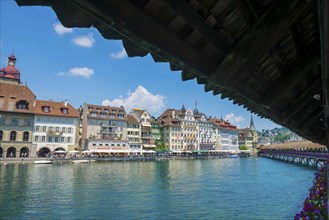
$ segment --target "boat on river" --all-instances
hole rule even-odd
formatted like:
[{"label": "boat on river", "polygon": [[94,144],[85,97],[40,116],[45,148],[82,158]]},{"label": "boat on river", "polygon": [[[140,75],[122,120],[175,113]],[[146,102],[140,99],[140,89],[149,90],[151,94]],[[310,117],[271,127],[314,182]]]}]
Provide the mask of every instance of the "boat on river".
[{"label": "boat on river", "polygon": [[231,156],[230,154],[230,158],[236,158],[240,157],[236,154],[232,154]]},{"label": "boat on river", "polygon": [[35,163],[33,164],[52,164],[52,161],[50,160],[38,160],[33,162]]}]

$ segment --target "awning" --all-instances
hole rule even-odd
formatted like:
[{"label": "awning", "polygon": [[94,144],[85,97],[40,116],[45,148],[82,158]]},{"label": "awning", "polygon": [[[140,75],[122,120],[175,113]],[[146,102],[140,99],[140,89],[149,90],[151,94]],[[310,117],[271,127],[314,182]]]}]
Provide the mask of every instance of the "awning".
[{"label": "awning", "polygon": [[66,153],[66,151],[60,150],[56,151],[53,152],[55,153]]},{"label": "awning", "polygon": [[156,148],[156,145],[144,144],[143,143],[143,147],[146,148]]}]

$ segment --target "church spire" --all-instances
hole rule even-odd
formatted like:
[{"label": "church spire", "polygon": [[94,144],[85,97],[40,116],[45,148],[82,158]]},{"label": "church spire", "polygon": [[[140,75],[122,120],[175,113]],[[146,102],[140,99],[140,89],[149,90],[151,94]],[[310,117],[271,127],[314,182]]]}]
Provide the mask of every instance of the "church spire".
[{"label": "church spire", "polygon": [[250,127],[248,128],[253,131],[257,130],[256,129],[253,121],[253,117],[251,113]]}]

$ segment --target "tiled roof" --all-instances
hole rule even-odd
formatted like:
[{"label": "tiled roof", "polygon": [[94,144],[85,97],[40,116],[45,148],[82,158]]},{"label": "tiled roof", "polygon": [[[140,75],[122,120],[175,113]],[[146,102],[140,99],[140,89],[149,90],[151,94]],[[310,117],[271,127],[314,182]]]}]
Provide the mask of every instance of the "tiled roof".
[{"label": "tiled roof", "polygon": [[138,122],[137,118],[130,114],[127,115],[128,119],[128,123],[133,124],[139,124],[139,120]]},{"label": "tiled roof", "polygon": [[[18,112],[23,113],[33,113],[34,109],[34,102],[36,98],[36,97],[32,91],[26,86],[19,84],[0,83],[0,111]],[[27,101],[28,105],[28,109],[17,109],[16,103],[20,101],[23,100]]]},{"label": "tiled roof", "polygon": [[227,121],[216,118],[211,118],[210,121],[214,124],[220,127],[221,128],[227,129],[231,129],[233,130],[237,129],[237,127],[233,125],[232,125]]},{"label": "tiled roof", "polygon": [[[36,115],[45,115],[52,116],[71,117],[75,117],[75,118],[79,117],[79,111],[77,110],[68,103],[64,102],[59,102],[40,100],[36,100],[35,111],[34,111]],[[43,107],[49,107],[51,111],[47,112],[43,111]],[[67,114],[64,114],[62,109],[65,109],[66,107],[67,111],[68,109]]]}]

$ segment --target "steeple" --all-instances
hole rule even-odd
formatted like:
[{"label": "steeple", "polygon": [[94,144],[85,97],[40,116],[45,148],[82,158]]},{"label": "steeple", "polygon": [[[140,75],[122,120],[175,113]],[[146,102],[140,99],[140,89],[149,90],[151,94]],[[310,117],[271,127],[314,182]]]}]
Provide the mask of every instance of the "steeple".
[{"label": "steeple", "polygon": [[195,100],[195,108],[193,112],[195,115],[198,115],[199,113],[197,106],[197,100]]},{"label": "steeple", "polygon": [[181,110],[184,111],[186,110],[184,105],[183,103]]},{"label": "steeple", "polygon": [[251,115],[250,125],[249,129],[253,131],[257,131],[256,130],[253,120],[252,113]]}]

